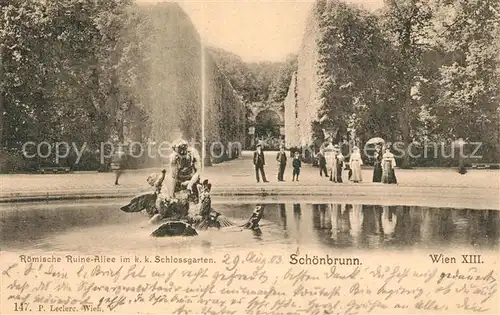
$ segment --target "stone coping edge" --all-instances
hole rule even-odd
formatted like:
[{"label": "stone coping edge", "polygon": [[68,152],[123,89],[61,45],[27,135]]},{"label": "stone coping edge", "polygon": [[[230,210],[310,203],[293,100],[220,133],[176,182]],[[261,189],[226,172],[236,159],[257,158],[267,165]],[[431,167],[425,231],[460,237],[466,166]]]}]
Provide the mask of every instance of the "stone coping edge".
[{"label": "stone coping edge", "polygon": [[[489,193],[482,189],[482,196],[471,190],[469,195],[463,191],[451,193],[445,189],[438,189],[434,188],[431,195],[428,191],[369,191],[348,191],[322,190],[310,191],[293,189],[289,190],[277,189],[268,190],[264,189],[253,189],[245,190],[239,189],[214,191],[212,195],[216,201],[220,200],[228,200],[234,203],[237,196],[239,201],[266,202],[276,201],[289,202],[307,202],[314,201],[321,202],[328,198],[330,203],[334,197],[336,202],[344,202],[348,203],[355,199],[360,202],[378,205],[400,205],[457,208],[500,210],[500,201],[493,196],[494,190]],[[114,192],[83,193],[79,192],[51,193],[15,194],[0,196],[0,204],[35,202],[112,199],[123,199],[135,197],[139,192],[126,191]],[[484,194],[489,195],[489,198],[484,198]]]}]

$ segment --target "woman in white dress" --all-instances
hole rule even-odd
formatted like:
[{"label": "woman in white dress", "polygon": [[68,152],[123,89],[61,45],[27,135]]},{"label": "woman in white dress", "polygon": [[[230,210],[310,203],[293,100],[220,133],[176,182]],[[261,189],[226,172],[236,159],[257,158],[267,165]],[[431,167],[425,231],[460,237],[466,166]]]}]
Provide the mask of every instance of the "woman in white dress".
[{"label": "woman in white dress", "polygon": [[352,175],[350,179],[355,183],[358,183],[362,181],[361,167],[363,163],[360,152],[358,147],[353,147],[353,152],[350,159],[350,167],[352,171]]}]

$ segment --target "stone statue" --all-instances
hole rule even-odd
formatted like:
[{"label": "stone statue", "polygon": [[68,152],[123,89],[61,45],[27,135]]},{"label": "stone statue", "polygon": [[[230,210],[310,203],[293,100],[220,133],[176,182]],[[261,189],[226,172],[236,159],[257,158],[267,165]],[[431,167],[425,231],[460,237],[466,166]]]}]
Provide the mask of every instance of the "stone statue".
[{"label": "stone statue", "polygon": [[[154,192],[143,193],[133,198],[129,204],[120,209],[125,212],[144,212],[150,216],[149,224],[164,223],[151,234],[156,237],[183,235],[188,236],[196,235],[195,227],[200,229],[229,227],[235,225],[223,215],[212,208],[210,194],[212,185],[208,180],[200,181],[200,175],[201,161],[195,148],[189,148],[187,142],[183,140],[179,140],[172,146],[173,152],[170,158],[170,173],[164,170],[159,174],[155,173],[150,175],[147,179],[148,184],[154,188]],[[167,185],[162,184],[166,180]]]},{"label": "stone statue", "polygon": [[169,187],[171,187],[171,193],[170,197],[177,197],[176,195],[180,192],[187,190],[189,191],[192,198],[191,202],[198,203],[199,194],[197,189],[200,182],[201,160],[197,150],[193,147],[189,147],[187,141],[180,139],[172,147],[173,151],[174,151],[170,157]]}]

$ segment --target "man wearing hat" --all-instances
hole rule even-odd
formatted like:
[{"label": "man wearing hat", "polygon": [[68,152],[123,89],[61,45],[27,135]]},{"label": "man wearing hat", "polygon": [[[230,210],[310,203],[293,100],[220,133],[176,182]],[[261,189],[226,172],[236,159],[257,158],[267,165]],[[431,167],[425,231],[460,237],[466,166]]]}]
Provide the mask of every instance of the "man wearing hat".
[{"label": "man wearing hat", "polygon": [[278,181],[284,181],[284,174],[286,166],[287,160],[286,154],[284,150],[284,146],[282,145],[280,145],[280,150],[277,155],[276,159],[278,164]]},{"label": "man wearing hat", "polygon": [[327,160],[326,156],[325,147],[326,146],[322,145],[318,154],[317,153],[318,161],[318,165],[320,169],[320,177],[323,177],[323,173],[327,179],[328,177],[327,164]]},{"label": "man wearing hat", "polygon": [[264,154],[262,148],[262,144],[258,143],[256,147],[256,151],[254,153],[253,158],[253,162],[255,169],[257,182],[260,182],[259,171],[262,177],[263,181],[264,182],[268,182],[265,175],[264,169],[265,161]]},{"label": "man wearing hat", "polygon": [[333,153],[333,158],[330,175],[330,180],[336,183],[342,183],[342,173],[344,162],[344,157],[341,152],[339,145],[334,145],[333,149],[334,155]]}]

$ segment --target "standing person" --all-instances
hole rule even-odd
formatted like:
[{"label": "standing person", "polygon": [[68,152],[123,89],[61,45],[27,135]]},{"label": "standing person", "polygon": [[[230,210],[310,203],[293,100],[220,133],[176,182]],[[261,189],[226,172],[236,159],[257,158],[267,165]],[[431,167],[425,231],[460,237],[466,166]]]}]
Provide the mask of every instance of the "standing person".
[{"label": "standing person", "polygon": [[256,177],[257,182],[260,182],[259,173],[259,171],[262,177],[263,181],[264,182],[268,182],[266,178],[264,169],[265,161],[264,155],[261,144],[257,144],[256,149],[253,156],[253,163],[255,167]]},{"label": "standing person", "polygon": [[344,157],[342,154],[338,145],[335,145],[334,147],[333,164],[331,168],[332,170],[330,175],[330,180],[336,183],[341,183],[343,182],[342,177],[342,172],[344,164]]},{"label": "standing person", "polygon": [[111,167],[112,169],[115,173],[115,185],[119,185],[119,179],[123,173],[125,168],[126,157],[123,146],[119,145],[117,151],[113,154],[111,163]]},{"label": "standing person", "polygon": [[328,171],[329,177],[326,178],[328,178],[331,180],[332,180],[333,168],[332,169],[334,162],[335,154],[333,145],[331,144],[325,147],[324,154],[327,169]]},{"label": "standing person", "polygon": [[299,181],[300,170],[301,166],[301,162],[299,152],[295,152],[295,154],[292,162],[293,170],[293,180],[291,181]]},{"label": "standing person", "polygon": [[382,170],[383,168],[382,177],[382,182],[386,184],[397,184],[397,182],[395,174],[394,169],[396,166],[396,162],[394,156],[390,151],[390,147],[386,147],[385,152],[383,156],[382,163]]},{"label": "standing person", "polygon": [[464,146],[465,142],[464,142],[463,138],[459,138],[456,142],[458,145],[458,173],[462,175],[466,174],[467,172],[467,170],[465,166],[464,155]]},{"label": "standing person", "polygon": [[372,181],[375,182],[381,182],[382,180],[382,163],[383,155],[381,146],[377,144],[376,149],[374,155],[375,162],[374,163],[373,177]]},{"label": "standing person", "polygon": [[284,174],[286,166],[287,160],[286,154],[284,150],[284,148],[281,144],[280,149],[280,150],[277,155],[276,159],[278,163],[278,181],[284,181]]},{"label": "standing person", "polygon": [[323,174],[328,178],[327,164],[325,154],[324,147],[320,148],[320,151],[318,155],[318,162],[320,170],[320,177],[323,177]]},{"label": "standing person", "polygon": [[361,167],[363,163],[360,152],[358,147],[353,147],[353,152],[350,158],[350,168],[352,171],[352,175],[350,179],[352,181],[355,183],[358,183],[362,181]]}]

